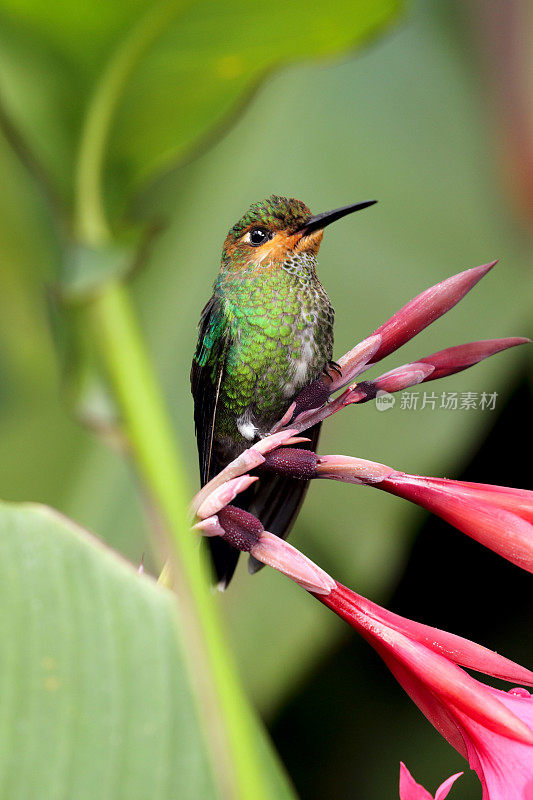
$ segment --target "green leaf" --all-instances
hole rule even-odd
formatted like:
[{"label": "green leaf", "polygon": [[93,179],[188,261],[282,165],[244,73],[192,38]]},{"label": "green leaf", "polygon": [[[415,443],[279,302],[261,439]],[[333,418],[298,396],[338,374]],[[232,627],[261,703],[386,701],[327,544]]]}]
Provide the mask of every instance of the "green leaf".
[{"label": "green leaf", "polygon": [[[236,0],[219,3],[215,0],[166,0],[162,2],[109,0],[97,15],[80,0],[71,0],[58,6],[14,0],[0,0],[0,64],[2,71],[0,86],[8,112],[62,190],[63,196],[72,201],[74,182],[78,181],[82,207],[97,216],[96,206],[101,202],[101,172],[105,168],[107,201],[121,211],[134,191],[161,171],[187,157],[221,127],[267,73],[279,65],[301,58],[327,57],[358,46],[391,20],[402,4],[400,0],[338,0],[309,3],[275,0],[269,4],[267,17],[263,7]],[[266,116],[276,109],[266,108]]]},{"label": "green leaf", "polygon": [[[366,40],[397,13],[401,5],[400,0],[336,0],[311,4],[301,1],[288,3],[283,0],[274,0],[268,4],[267,15],[264,6],[232,0],[220,3],[215,0],[204,0],[195,3],[166,28],[134,72],[123,96],[112,137],[111,154],[122,175],[127,175],[137,184],[187,156],[228,119],[263,77],[275,67],[294,60],[329,56],[354,48]],[[265,116],[275,112],[275,108],[264,108]]]},{"label": "green leaf", "polygon": [[[0,558],[3,566],[0,587],[0,684],[3,692],[0,713],[0,796],[16,800],[59,799],[144,800],[148,796],[197,800],[220,797],[213,780],[205,733],[200,724],[186,658],[187,641],[176,597],[134,568],[80,528],[46,507],[33,505],[19,506],[0,504]],[[258,724],[258,744],[273,799],[294,797]]]}]

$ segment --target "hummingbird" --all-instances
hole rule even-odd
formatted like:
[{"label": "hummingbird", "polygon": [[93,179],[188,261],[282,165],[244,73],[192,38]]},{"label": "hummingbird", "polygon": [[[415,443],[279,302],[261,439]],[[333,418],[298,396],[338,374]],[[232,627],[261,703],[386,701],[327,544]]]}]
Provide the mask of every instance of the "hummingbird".
[{"label": "hummingbird", "polygon": [[[212,295],[200,315],[198,342],[191,369],[191,388],[194,401],[194,416],[202,486],[238,455],[269,432],[273,424],[280,419],[302,389],[337,365],[332,361],[334,332],[334,310],[317,274],[317,256],[325,227],[338,219],[376,203],[369,200],[315,215],[301,200],[274,195],[253,205],[229,231],[223,245],[220,271],[215,281]],[[283,538],[287,538],[308,489],[308,481],[274,475],[265,475],[235,500],[234,504],[256,515],[266,529]],[[218,537],[208,539],[218,588],[225,589],[234,572],[240,552]],[[311,441],[305,446],[316,451],[320,429],[319,423],[305,433]],[[251,562],[250,572],[258,567]]]}]

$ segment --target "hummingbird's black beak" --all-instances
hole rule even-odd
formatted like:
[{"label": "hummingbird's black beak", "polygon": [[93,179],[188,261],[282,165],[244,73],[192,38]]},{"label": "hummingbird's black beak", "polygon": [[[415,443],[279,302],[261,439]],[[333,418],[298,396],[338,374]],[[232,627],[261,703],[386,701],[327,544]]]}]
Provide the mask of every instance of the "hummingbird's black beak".
[{"label": "hummingbird's black beak", "polygon": [[341,218],[356,211],[366,208],[378,202],[372,199],[371,201],[365,201],[343,207],[316,215],[312,217],[297,230],[305,236],[315,231],[324,229],[328,225]]}]

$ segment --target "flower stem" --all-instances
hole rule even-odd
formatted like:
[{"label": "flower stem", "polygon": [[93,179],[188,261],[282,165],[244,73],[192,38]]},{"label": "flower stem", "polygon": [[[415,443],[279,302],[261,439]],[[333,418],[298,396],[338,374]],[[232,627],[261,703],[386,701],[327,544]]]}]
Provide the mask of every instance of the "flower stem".
[{"label": "flower stem", "polygon": [[[187,521],[188,486],[175,445],[175,441],[126,289],[116,281],[105,286],[97,296],[86,301],[87,323],[96,341],[120,410],[135,464],[154,500],[171,538],[175,555],[172,565],[172,578],[189,647],[190,664],[219,791],[223,799],[262,800],[268,796],[255,745],[257,738],[256,724],[237,678],[237,672],[226,643],[201,559]],[[102,178],[108,139],[114,115],[126,85],[141,58],[174,18],[189,5],[190,0],[164,0],[145,15],[117,49],[97,85],[88,109],[80,143],[77,172],[75,230],[79,241],[93,248],[108,246],[111,235],[104,208]]]},{"label": "flower stem", "polygon": [[194,660],[193,664],[206,730],[214,757],[217,782],[223,797],[260,800],[267,797],[262,772],[257,761],[256,738],[249,708],[237,678],[237,673],[225,641],[195,540],[187,521],[188,486],[173,444],[174,440],[127,292],[116,283],[107,287],[88,307],[89,320],[106,367],[111,385],[120,408],[134,460],[168,527],[176,555],[173,578]]}]

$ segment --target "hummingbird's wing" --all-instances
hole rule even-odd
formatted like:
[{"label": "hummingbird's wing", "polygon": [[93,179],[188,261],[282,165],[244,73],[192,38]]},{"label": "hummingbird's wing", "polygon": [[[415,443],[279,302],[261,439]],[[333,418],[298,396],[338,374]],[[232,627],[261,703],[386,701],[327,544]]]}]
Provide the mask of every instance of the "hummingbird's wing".
[{"label": "hummingbird's wing", "polygon": [[[203,486],[226,465],[218,462],[213,446],[215,420],[221,384],[226,365],[227,354],[231,344],[231,335],[229,322],[226,318],[222,303],[217,296],[213,295],[204,308],[200,319],[198,343],[191,369],[191,389],[194,401],[194,417],[199,460],[201,484]],[[209,537],[208,542],[218,586],[225,589],[232,576],[238,561],[239,551],[218,537]]]},{"label": "hummingbird's wing", "polygon": [[225,371],[227,354],[231,342],[229,325],[225,318],[223,307],[218,297],[214,294],[204,308],[200,320],[198,342],[191,369],[191,390],[194,401],[194,418],[198,449],[201,483],[203,487],[223,466],[217,463],[213,447],[214,426],[221,382]]}]

